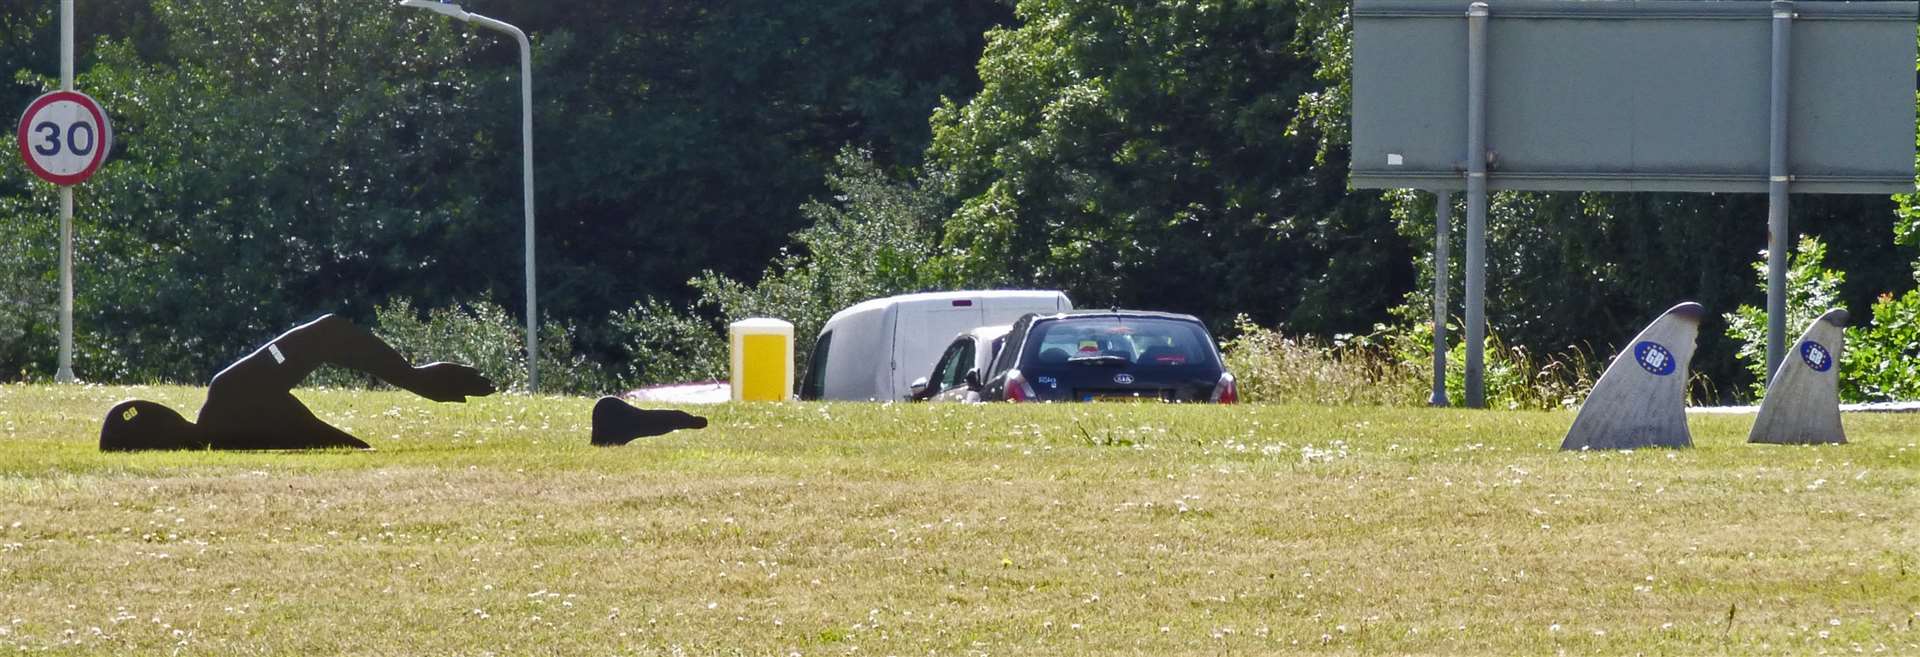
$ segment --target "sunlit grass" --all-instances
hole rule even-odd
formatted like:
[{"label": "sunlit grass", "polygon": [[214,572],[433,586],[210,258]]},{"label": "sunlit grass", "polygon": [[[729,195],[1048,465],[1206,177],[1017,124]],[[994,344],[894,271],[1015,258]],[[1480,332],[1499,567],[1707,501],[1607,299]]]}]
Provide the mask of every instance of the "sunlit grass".
[{"label": "sunlit grass", "polygon": [[375,452],[102,454],[94,449],[101,412],[127,396],[159,400],[193,417],[202,389],[0,386],[0,653],[247,654],[1171,654],[1320,653],[1653,654],[1920,653],[1919,417],[1847,415],[1851,446],[1785,449],[1742,444],[1751,417],[1693,417],[1696,449],[1576,454],[1555,451],[1572,413],[1262,406],[951,406],[855,404],[754,404],[696,408],[713,426],[605,450],[587,445],[588,399],[503,396],[450,406],[395,393],[301,391],[317,413],[375,444]]}]

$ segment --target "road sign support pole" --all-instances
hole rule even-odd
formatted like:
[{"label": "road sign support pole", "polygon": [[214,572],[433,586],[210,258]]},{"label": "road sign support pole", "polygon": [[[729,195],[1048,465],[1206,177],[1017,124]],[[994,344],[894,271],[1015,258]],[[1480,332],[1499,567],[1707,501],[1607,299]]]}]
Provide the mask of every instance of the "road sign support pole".
[{"label": "road sign support pole", "polygon": [[1795,4],[1790,0],[1773,0],[1772,5],[1772,39],[1770,85],[1770,124],[1768,225],[1768,331],[1765,377],[1770,383],[1784,357],[1787,317],[1787,273],[1789,256],[1792,248],[1788,220],[1790,174],[1787,156],[1790,41]]},{"label": "road sign support pole", "polygon": [[1446,387],[1447,329],[1450,236],[1451,194],[1444,190],[1435,190],[1435,236],[1433,268],[1433,378],[1429,406],[1444,407],[1449,404]]},{"label": "road sign support pole", "polygon": [[72,383],[78,381],[72,367],[73,349],[74,278],[73,273],[73,191],[71,186],[61,186],[60,191],[61,218],[59,263],[61,295],[59,325],[58,365],[55,380],[60,383]]},{"label": "road sign support pole", "polygon": [[1465,268],[1465,378],[1464,405],[1471,408],[1485,407],[1484,384],[1484,345],[1486,329],[1485,304],[1485,226],[1488,207],[1487,162],[1485,139],[1486,53],[1486,34],[1489,15],[1487,3],[1474,1],[1468,8],[1467,172],[1466,189],[1467,222]]},{"label": "road sign support pole", "polygon": [[[71,185],[62,185],[60,189],[61,221],[60,228],[60,277],[61,297],[58,366],[54,380],[63,383],[71,383],[78,380],[72,368],[73,336],[73,302],[74,292],[72,252],[73,234],[73,191]],[[60,45],[62,89],[68,92],[74,90],[74,0],[61,0],[61,38]]]}]

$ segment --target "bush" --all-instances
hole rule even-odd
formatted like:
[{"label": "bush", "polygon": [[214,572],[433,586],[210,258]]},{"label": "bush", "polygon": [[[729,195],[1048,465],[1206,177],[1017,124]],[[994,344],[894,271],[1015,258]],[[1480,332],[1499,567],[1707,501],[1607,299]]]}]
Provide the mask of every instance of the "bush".
[{"label": "bush", "polygon": [[[1587,349],[1572,345],[1564,352],[1537,358],[1524,347],[1507,344],[1499,334],[1489,331],[1486,335],[1482,378],[1485,401],[1488,408],[1537,409],[1569,408],[1580,404],[1591,390],[1596,378],[1592,359]],[[1416,371],[1422,384],[1420,400],[1430,398],[1433,351],[1431,324],[1409,321],[1391,328],[1377,327],[1376,332],[1364,340],[1384,344],[1392,353],[1395,361]],[[1450,404],[1464,404],[1466,348],[1462,321],[1449,324],[1445,389]]]},{"label": "bush", "polygon": [[1235,337],[1223,343],[1223,355],[1228,369],[1235,375],[1242,401],[1356,405],[1408,405],[1425,401],[1424,384],[1417,371],[1393,359],[1393,354],[1367,343],[1343,341],[1327,342],[1311,336],[1293,337],[1255,325],[1245,314],[1235,317]]},{"label": "bush", "polygon": [[624,311],[613,313],[609,323],[612,333],[620,337],[620,347],[625,353],[625,364],[616,370],[618,383],[622,389],[660,384],[725,379],[728,368],[727,342],[719,327],[688,309],[678,309],[657,300],[647,299]]},{"label": "bush", "polygon": [[[1409,322],[1395,326],[1379,325],[1371,335],[1337,337],[1329,342],[1311,336],[1293,337],[1254,325],[1245,315],[1236,318],[1236,337],[1223,343],[1225,359],[1238,380],[1243,401],[1401,406],[1427,403],[1431,394],[1432,339],[1429,325]],[[1505,346],[1496,335],[1488,335],[1484,383],[1489,408],[1540,409],[1576,406],[1594,383],[1586,351],[1575,348],[1539,364],[1522,348]],[[1464,398],[1465,346],[1454,326],[1446,384],[1449,399],[1455,404]]]},{"label": "bush", "polygon": [[748,284],[708,270],[689,283],[701,295],[694,308],[677,308],[648,299],[612,317],[614,332],[629,361],[617,369],[624,385],[643,385],[724,377],[728,366],[723,330],[726,323],[752,317],[775,317],[795,324],[795,373],[803,373],[817,334],[834,312],[867,299],[938,288],[960,286],[964,283],[929,266],[939,251],[937,228],[946,211],[942,198],[925,184],[896,181],[875,166],[868,152],[850,147],[839,153],[827,182],[834,192],[833,203],[810,201],[800,209],[813,224],[793,234],[794,247],[775,258],[756,283]]},{"label": "bush", "polygon": [[[414,364],[441,361],[461,363],[477,368],[501,390],[526,391],[527,377],[524,329],[504,308],[488,300],[435,309],[422,315],[414,309],[409,299],[399,298],[377,309],[373,331]],[[574,352],[575,327],[550,320],[543,323],[539,342],[542,378],[540,392],[551,394],[599,394],[613,385],[601,366]],[[317,385],[341,387],[368,387],[374,382],[364,373],[329,366],[317,371],[309,381]]]},{"label": "bush", "polygon": [[1920,291],[1910,291],[1898,297],[1888,294],[1882,295],[1872,308],[1871,325],[1849,329],[1842,363],[1841,396],[1850,401],[1887,401],[1920,399]]},{"label": "bush", "polygon": [[[1831,309],[1839,307],[1839,290],[1845,279],[1844,273],[1825,268],[1826,245],[1817,238],[1802,235],[1790,259],[1787,274],[1787,341],[1792,341],[1813,321]],[[1770,376],[1765,366],[1768,331],[1766,310],[1752,305],[1742,305],[1724,316],[1728,324],[1727,335],[1740,345],[1736,354],[1753,379],[1749,390],[1756,399],[1764,395]],[[1764,295],[1767,291],[1768,268],[1764,252],[1753,265],[1758,288]],[[1841,376],[1843,383],[1852,377],[1843,361]],[[1856,346],[1855,331],[1849,331],[1848,348]]]},{"label": "bush", "polygon": [[[1909,291],[1902,295],[1882,294],[1872,307],[1870,322],[1855,321],[1845,332],[1845,344],[1839,375],[1839,391],[1842,402],[1890,401],[1920,399],[1920,291]],[[1825,268],[1826,246],[1816,238],[1802,237],[1791,259],[1788,274],[1788,340],[1796,339],[1804,328],[1826,311],[1838,307],[1837,292],[1845,273]],[[1738,353],[1755,379],[1752,388],[1755,397],[1764,395],[1768,377],[1764,369],[1766,338],[1766,318],[1764,310],[1748,305],[1726,315],[1729,335],[1743,344]],[[1754,264],[1761,290],[1765,290],[1765,259]]]}]

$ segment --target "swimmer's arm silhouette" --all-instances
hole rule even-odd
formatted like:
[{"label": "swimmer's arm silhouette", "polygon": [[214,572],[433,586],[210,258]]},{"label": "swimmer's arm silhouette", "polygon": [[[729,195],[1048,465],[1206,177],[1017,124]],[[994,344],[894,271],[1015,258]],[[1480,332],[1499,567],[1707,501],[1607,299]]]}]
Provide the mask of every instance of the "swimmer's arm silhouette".
[{"label": "swimmer's arm silhouette", "polygon": [[209,396],[223,388],[239,387],[248,390],[269,389],[288,392],[321,365],[330,364],[368,373],[385,382],[435,401],[462,402],[469,396],[486,396],[496,391],[491,383],[475,369],[464,365],[440,362],[415,367],[377,336],[345,319],[329,314],[285,332],[214,376]]}]

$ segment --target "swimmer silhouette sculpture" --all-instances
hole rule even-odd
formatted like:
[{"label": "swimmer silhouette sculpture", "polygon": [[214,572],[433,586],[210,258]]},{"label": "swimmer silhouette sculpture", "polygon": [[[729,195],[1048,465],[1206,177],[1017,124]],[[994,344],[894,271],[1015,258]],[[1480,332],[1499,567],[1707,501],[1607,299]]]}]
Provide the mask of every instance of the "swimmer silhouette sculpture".
[{"label": "swimmer silhouette sculpture", "polygon": [[649,410],[636,408],[615,397],[609,396],[598,399],[592,411],[591,420],[591,444],[598,446],[621,446],[641,437],[663,435],[679,429],[699,429],[707,426],[707,419],[676,410]]},{"label": "swimmer silhouette sculpture", "polygon": [[323,363],[362,371],[390,384],[435,401],[458,402],[495,392],[494,385],[474,368],[460,364],[437,362],[415,367],[376,335],[331,313],[286,332],[215,375],[195,424],[165,406],[145,400],[128,400],[109,409],[100,434],[101,451],[210,449],[225,450],[284,450],[338,448],[370,449],[369,444],[315,417],[290,391]]}]

